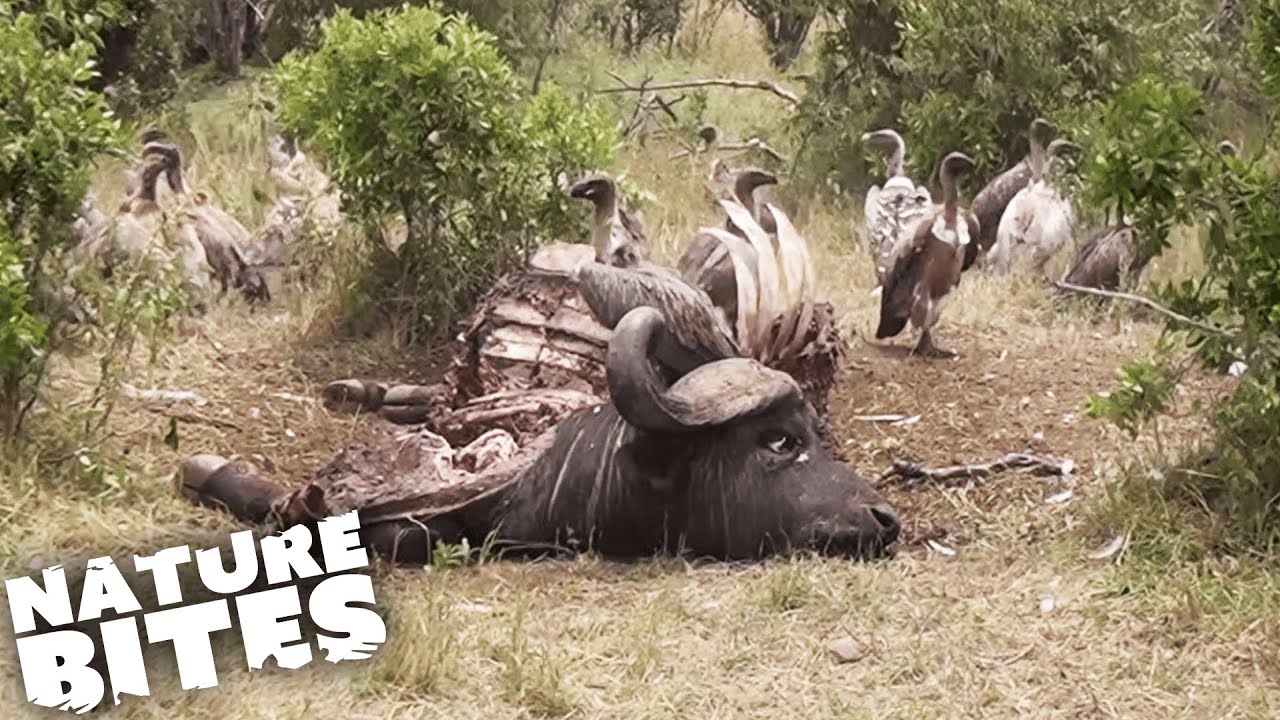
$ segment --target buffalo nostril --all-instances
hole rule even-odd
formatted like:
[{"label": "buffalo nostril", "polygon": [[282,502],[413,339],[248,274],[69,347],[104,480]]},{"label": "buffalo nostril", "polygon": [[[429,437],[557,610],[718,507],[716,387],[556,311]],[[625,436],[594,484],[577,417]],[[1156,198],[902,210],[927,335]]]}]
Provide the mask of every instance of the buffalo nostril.
[{"label": "buffalo nostril", "polygon": [[901,529],[901,522],[897,513],[887,506],[869,507],[870,514],[879,526],[885,544],[887,545],[895,541],[899,536]]}]

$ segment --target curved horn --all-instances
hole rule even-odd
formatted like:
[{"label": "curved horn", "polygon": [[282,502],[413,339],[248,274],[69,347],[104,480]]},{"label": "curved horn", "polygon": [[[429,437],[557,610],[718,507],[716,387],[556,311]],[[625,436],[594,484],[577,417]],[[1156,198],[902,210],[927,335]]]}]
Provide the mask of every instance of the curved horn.
[{"label": "curved horn", "polygon": [[751,246],[755,249],[758,260],[757,264],[759,293],[757,322],[753,333],[757,336],[762,335],[781,309],[781,300],[779,288],[778,260],[771,240],[748,210],[740,202],[721,199],[720,203],[728,215],[732,223],[743,232]]},{"label": "curved horn", "polygon": [[613,404],[623,419],[637,428],[654,432],[681,433],[722,424],[767,410],[779,402],[802,397],[798,386],[789,375],[770,369],[751,359],[731,358],[701,366],[667,387],[650,360],[650,353],[661,341],[666,329],[661,314],[648,306],[630,311],[619,323],[609,344],[606,374]]},{"label": "curved horn", "polygon": [[766,210],[773,215],[777,229],[781,271],[786,281],[786,305],[790,306],[804,300],[813,289],[815,274],[812,257],[805,241],[783,211],[773,204],[766,204]]}]

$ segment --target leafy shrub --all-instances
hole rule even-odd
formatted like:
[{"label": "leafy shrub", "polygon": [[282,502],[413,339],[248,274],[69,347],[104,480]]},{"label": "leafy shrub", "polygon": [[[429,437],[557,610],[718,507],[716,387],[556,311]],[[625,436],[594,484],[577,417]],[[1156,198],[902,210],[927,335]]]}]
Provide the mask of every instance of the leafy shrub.
[{"label": "leafy shrub", "polygon": [[[1154,253],[1165,248],[1164,234],[1173,223],[1196,222],[1208,226],[1203,245],[1207,269],[1203,276],[1160,289],[1161,299],[1191,322],[1171,321],[1168,330],[1177,333],[1209,369],[1247,368],[1237,386],[1210,414],[1215,432],[1211,443],[1174,462],[1159,475],[1157,491],[1208,530],[1207,544],[1220,549],[1275,548],[1280,541],[1280,473],[1275,472],[1280,463],[1280,199],[1275,190],[1280,181],[1277,173],[1257,160],[1223,156],[1217,152],[1213,130],[1195,122],[1199,100],[1194,91],[1147,80],[1117,95],[1106,112],[1096,142],[1100,151],[1087,174],[1095,199],[1128,207],[1156,238],[1147,244]],[[1123,370],[1124,383],[1115,393],[1091,400],[1092,409],[1134,434],[1147,419],[1156,418],[1167,409],[1166,396],[1181,374],[1162,372],[1152,364],[1136,363]],[[1274,46],[1259,52],[1278,52]]]},{"label": "leafy shrub", "polygon": [[1196,75],[1203,64],[1196,18],[1201,4],[1192,0],[1104,0],[1088,3],[1046,3],[1035,0],[996,0],[990,4],[960,0],[822,0],[831,20],[821,39],[819,68],[810,81],[810,92],[798,116],[806,148],[805,168],[818,179],[837,172],[845,185],[857,184],[867,175],[858,138],[866,130],[889,125],[904,130],[910,144],[908,162],[915,177],[929,177],[944,154],[961,149],[978,161],[977,181],[1019,161],[1027,146],[1022,138],[1031,120],[1042,114],[1066,129],[1083,124],[1115,90],[1151,72],[1175,80]]},{"label": "leafy shrub", "polygon": [[[281,122],[328,157],[347,212],[366,229],[372,249],[358,292],[387,317],[399,317],[414,331],[440,329],[493,273],[512,267],[530,243],[571,226],[563,199],[553,192],[555,175],[608,164],[615,148],[612,126],[604,112],[551,86],[524,103],[511,67],[497,52],[493,37],[460,18],[429,7],[375,12],[360,20],[343,10],[326,23],[324,37],[315,52],[288,56],[277,72]],[[404,240],[400,243],[383,230],[389,217],[404,223]]]},{"label": "leafy shrub", "polygon": [[70,222],[88,186],[89,174],[95,157],[118,146],[122,139],[119,124],[111,115],[101,94],[91,90],[99,17],[57,12],[61,4],[16,13],[11,5],[0,5],[0,137],[5,138],[0,153],[0,329],[0,418],[0,431],[16,433],[38,387],[59,309],[36,301],[49,296],[57,279],[48,275],[49,259],[71,242]]},{"label": "leafy shrub", "polygon": [[795,61],[801,52],[817,14],[818,4],[815,0],[739,0],[742,7],[760,23],[765,34],[771,63],[777,68],[785,69]]},{"label": "leafy shrub", "polygon": [[1200,136],[1203,107],[1201,95],[1189,86],[1171,84],[1151,78],[1144,78],[1119,90],[1106,104],[1098,121],[1085,140],[1089,150],[1082,170],[1092,205],[1113,212],[1116,222],[1128,215],[1142,244],[1141,253],[1148,258],[1166,249],[1171,229],[1191,221],[1202,208],[1196,204],[1206,186],[1207,165],[1219,165],[1216,156],[1206,156]]}]

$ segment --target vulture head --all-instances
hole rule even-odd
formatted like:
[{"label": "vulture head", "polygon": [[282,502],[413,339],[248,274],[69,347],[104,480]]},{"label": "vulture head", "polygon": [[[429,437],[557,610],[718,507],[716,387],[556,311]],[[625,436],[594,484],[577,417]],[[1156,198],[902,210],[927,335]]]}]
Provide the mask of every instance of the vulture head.
[{"label": "vulture head", "polygon": [[735,174],[734,183],[734,194],[743,205],[752,206],[750,202],[756,189],[763,186],[777,184],[778,180],[776,176],[771,173],[755,167],[749,167],[738,170]]},{"label": "vulture head", "polygon": [[163,158],[167,181],[173,193],[181,194],[187,191],[183,174],[183,164],[180,150],[174,145],[166,142],[155,141],[145,144],[143,152],[143,158],[154,157]]},{"label": "vulture head", "polygon": [[1239,149],[1231,140],[1223,140],[1218,146],[1220,153],[1225,156],[1232,157],[1237,157],[1239,154]]},{"label": "vulture head", "polygon": [[705,124],[699,128],[698,133],[699,137],[704,141],[704,150],[709,149],[715,145],[719,137],[719,130],[714,124]]},{"label": "vulture head", "polygon": [[616,185],[612,179],[604,175],[596,174],[583,179],[572,185],[569,189],[569,195],[575,198],[588,200],[594,204],[598,211],[612,211],[617,195]]},{"label": "vulture head", "polygon": [[948,180],[953,181],[960,176],[972,170],[975,166],[974,161],[962,152],[952,152],[945,157],[940,166],[939,175],[944,181]]},{"label": "vulture head", "polygon": [[1038,117],[1031,122],[1029,132],[1029,137],[1032,142],[1039,144],[1040,147],[1045,147],[1053,133],[1054,127],[1048,120]]},{"label": "vulture head", "polygon": [[144,146],[156,142],[165,142],[169,140],[169,136],[163,131],[156,128],[150,128],[143,133],[141,137],[141,141]]},{"label": "vulture head", "polygon": [[892,129],[886,128],[863,134],[861,139],[865,143],[881,151],[889,154],[887,177],[896,177],[902,173],[902,164],[905,153],[905,142],[899,133]]}]

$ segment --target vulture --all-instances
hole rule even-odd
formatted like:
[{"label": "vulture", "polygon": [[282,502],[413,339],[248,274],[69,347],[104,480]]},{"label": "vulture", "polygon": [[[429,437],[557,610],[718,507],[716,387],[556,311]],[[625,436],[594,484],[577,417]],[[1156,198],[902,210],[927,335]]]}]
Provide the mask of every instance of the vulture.
[{"label": "vulture", "polygon": [[252,240],[250,233],[241,223],[228,213],[210,203],[208,195],[203,192],[191,192],[183,175],[181,154],[177,147],[169,144],[152,143],[147,148],[166,157],[168,184],[175,193],[187,201],[182,214],[185,228],[191,229],[204,249],[207,260],[224,293],[233,286],[239,289],[248,301],[266,301],[271,298],[264,277],[246,260]]},{"label": "vulture", "polygon": [[113,221],[105,223],[99,234],[72,250],[71,263],[82,268],[91,261],[99,263],[105,276],[110,277],[119,265],[141,262],[152,262],[164,265],[175,265],[181,274],[181,284],[193,309],[202,309],[209,294],[209,266],[204,249],[192,231],[185,225],[174,227],[167,224],[157,197],[160,179],[170,171],[171,161],[167,154],[154,152],[144,154],[144,162],[139,172],[139,182],[132,196],[121,205],[119,214]]},{"label": "vulture", "polygon": [[[1066,284],[1112,291],[1120,290],[1123,284],[1135,281],[1151,260],[1152,255],[1138,247],[1137,238],[1127,216],[1122,215],[1119,224],[1094,232],[1078,251],[1071,267],[1063,279]],[[1218,144],[1219,151],[1226,157],[1237,157],[1240,149],[1228,139]]]},{"label": "vulture", "polygon": [[[136,193],[141,185],[141,173],[148,157],[155,154],[158,148],[170,142],[168,135],[160,130],[152,128],[144,132],[141,137],[142,151],[134,166],[125,170],[125,195],[131,197]],[[163,185],[157,189],[158,196],[162,196],[165,191]]]},{"label": "vulture", "polygon": [[962,271],[972,262],[974,243],[979,227],[971,214],[963,214],[958,206],[957,176],[972,169],[973,161],[963,153],[953,152],[944,158],[939,170],[944,202],[920,222],[909,246],[896,259],[890,273],[886,276],[881,297],[880,321],[876,333],[877,340],[894,337],[901,333],[909,321],[923,333],[913,352],[927,356],[953,356],[952,352],[938,348],[933,340],[933,329],[937,322],[942,301],[959,282]]},{"label": "vulture", "polygon": [[[765,362],[786,352],[797,334],[807,332],[814,304],[809,297],[815,285],[813,262],[806,243],[782,210],[770,204],[763,209],[775,220],[776,237],[772,238],[756,223],[747,208],[735,200],[722,200],[721,204],[738,232],[729,232],[720,228],[701,228],[685,259],[697,251],[708,259],[702,265],[682,262],[682,276],[690,284],[703,289],[723,312],[745,354]],[[774,338],[775,322],[784,317],[786,326],[778,328]],[[726,278],[726,265],[731,274]]]},{"label": "vulture", "polygon": [[1058,147],[1071,145],[1066,140],[1055,140],[1047,150],[1034,144],[1028,162],[1031,172],[1031,182],[1015,194],[999,221],[995,244],[988,253],[988,265],[1005,274],[1015,265],[1029,260],[1033,268],[1039,270],[1073,238],[1076,219],[1072,205],[1049,184],[1046,175],[1052,154]]},{"label": "vulture", "polygon": [[893,265],[895,257],[906,247],[914,236],[917,224],[934,208],[928,188],[917,185],[903,174],[905,144],[900,134],[890,128],[863,134],[862,140],[889,153],[884,186],[871,186],[867,193],[864,208],[867,237],[874,256],[878,281],[883,283],[886,274]]},{"label": "vulture", "polygon": [[[728,320],[737,316],[737,295],[734,266],[725,246],[712,234],[700,233],[682,256],[678,264],[678,269],[682,277],[708,294],[716,307],[720,308]],[[772,213],[757,203],[755,196],[756,188],[777,183],[777,177],[757,168],[745,168],[733,172],[733,194],[738,204],[766,235],[776,234],[777,226]],[[749,239],[747,230],[741,229],[734,219],[739,213],[736,206],[728,215],[725,230],[745,240]],[[751,224],[739,216],[738,221],[747,225]]]},{"label": "vulture", "polygon": [[1005,211],[1017,193],[1030,184],[1033,178],[1031,158],[1045,155],[1048,139],[1054,127],[1044,118],[1036,118],[1028,128],[1029,152],[1027,157],[989,182],[973,199],[971,209],[979,224],[980,232],[976,240],[979,254],[986,253],[996,243],[999,225]]},{"label": "vulture", "polygon": [[597,261],[618,267],[634,267],[643,259],[646,236],[642,222],[624,208],[614,180],[603,173],[589,176],[571,186],[569,190],[570,196],[591,201],[595,208],[592,236]]},{"label": "vulture", "polygon": [[1128,265],[1127,276],[1135,279],[1151,258],[1137,255],[1134,231],[1126,223],[1095,232],[1084,246],[1078,251],[1073,265],[1064,278],[1065,282],[1074,285],[1111,291],[1120,290],[1122,283],[1121,266]]}]

